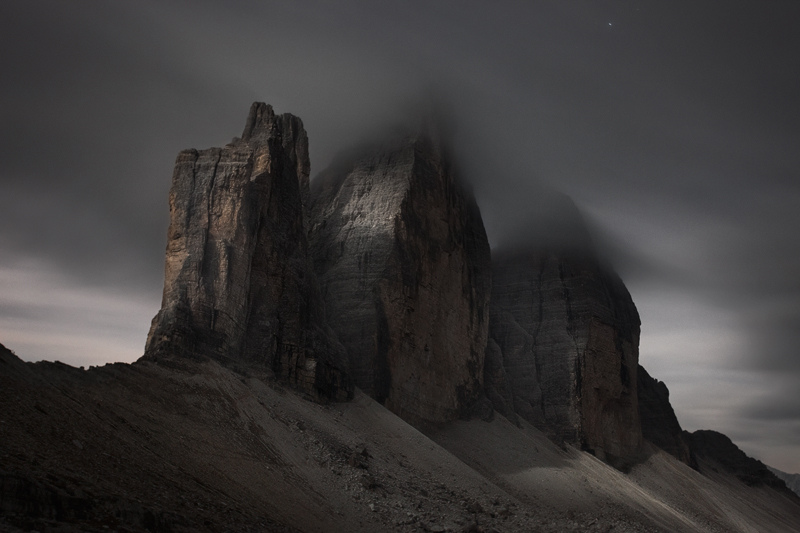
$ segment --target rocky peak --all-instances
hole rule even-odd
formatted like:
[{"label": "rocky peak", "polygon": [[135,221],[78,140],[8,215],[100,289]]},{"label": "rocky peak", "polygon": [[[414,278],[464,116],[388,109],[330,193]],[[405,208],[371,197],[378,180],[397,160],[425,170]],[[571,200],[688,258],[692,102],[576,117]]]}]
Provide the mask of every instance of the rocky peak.
[{"label": "rocky peak", "polygon": [[445,422],[463,415],[481,394],[483,361],[487,332],[490,282],[489,247],[479,211],[471,194],[460,184],[446,147],[433,128],[424,127],[421,132],[395,136],[382,144],[353,152],[317,177],[312,200],[311,246],[326,305],[327,319],[348,351],[350,371],[356,385],[413,424]]},{"label": "rocky peak", "polygon": [[493,252],[490,336],[485,366],[487,394],[501,413],[524,418],[556,438],[582,447],[609,461],[622,463],[632,460],[637,454],[642,440],[637,397],[639,317],[629,293],[617,275],[599,261],[592,251],[521,244],[514,248]]},{"label": "rocky peak", "polygon": [[301,197],[304,214],[308,204],[309,192],[310,161],[308,151],[308,138],[301,119],[288,113],[279,115],[275,114],[272,106],[261,102],[255,102],[251,106],[241,139],[234,139],[233,145],[245,143],[255,149],[255,165],[257,169],[268,170],[273,163],[270,154],[277,152],[282,153],[290,169],[296,176],[299,183]]},{"label": "rocky peak", "polygon": [[[276,116],[271,105],[260,102],[254,102],[251,106],[243,133],[241,139],[246,142],[267,142],[271,138],[278,137],[280,130],[276,123]],[[287,121],[300,121],[297,117],[287,115]]]},{"label": "rocky peak", "polygon": [[181,151],[176,163],[170,195],[170,217],[162,307],[152,323],[145,350],[145,357],[206,356],[235,365],[260,365],[314,395],[340,397],[348,395],[349,385],[342,371],[345,362],[343,350],[325,324],[324,315],[308,252],[304,198],[308,197],[309,158],[307,137],[300,119],[289,114],[275,115],[270,106],[257,102],[251,108],[243,136],[223,148]]}]

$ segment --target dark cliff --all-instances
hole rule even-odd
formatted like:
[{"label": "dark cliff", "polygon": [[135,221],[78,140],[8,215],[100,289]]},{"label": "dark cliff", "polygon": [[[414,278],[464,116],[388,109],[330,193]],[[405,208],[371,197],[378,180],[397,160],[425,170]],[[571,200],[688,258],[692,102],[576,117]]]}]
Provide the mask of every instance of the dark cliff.
[{"label": "dark cliff", "polygon": [[643,437],[650,442],[693,468],[698,468],[691,453],[688,435],[681,427],[669,401],[669,392],[666,384],[650,376],[642,366],[638,366],[638,403]]},{"label": "dark cliff", "polygon": [[173,356],[208,356],[233,365],[258,365],[272,369],[276,375],[313,395],[345,399],[352,390],[342,370],[345,364],[343,350],[325,325],[324,314],[308,252],[305,205],[309,188],[308,139],[300,119],[288,114],[275,115],[270,106],[258,103],[252,105],[242,137],[222,148],[182,151],[177,159],[170,196],[170,217],[162,308],[153,320],[144,355],[150,359]]},{"label": "dark cliff", "polygon": [[[507,416],[521,416],[555,438],[580,446],[611,462],[632,460],[642,444],[637,395],[639,316],[627,290],[617,275],[603,266],[591,251],[529,245],[509,250],[494,251],[490,331],[485,368],[487,392],[496,409]],[[571,202],[562,200],[573,210]]]},{"label": "dark cliff", "polygon": [[421,132],[396,138],[343,159],[316,179],[312,195],[312,250],[326,306],[328,321],[349,353],[349,369],[356,385],[411,423],[445,422],[462,416],[481,395],[485,345],[487,337],[490,284],[490,250],[481,218],[473,197],[457,181],[456,173],[435,127],[427,126]]}]

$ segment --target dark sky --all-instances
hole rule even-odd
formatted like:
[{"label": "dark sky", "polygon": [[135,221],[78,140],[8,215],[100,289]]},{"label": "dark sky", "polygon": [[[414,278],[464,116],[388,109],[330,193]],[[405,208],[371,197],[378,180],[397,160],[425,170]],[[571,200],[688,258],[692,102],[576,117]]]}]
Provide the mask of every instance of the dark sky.
[{"label": "dark sky", "polygon": [[352,2],[172,2],[168,1],[102,2],[25,0],[0,4],[1,190],[0,209],[0,341],[27,359],[58,359],[80,366],[139,357],[151,319],[159,307],[172,165],[179,149],[220,146],[241,133],[250,103],[258,99],[302,118],[309,133],[313,175],[336,153],[407,110],[432,89],[453,114],[463,173],[473,182],[493,244],[525,232],[530,215],[548,205],[543,187],[553,187],[572,196],[631,290],[642,317],[641,361],[653,375],[667,383],[679,418],[686,429],[710,428],[725,432],[747,452],[783,470],[800,473],[800,208],[800,3],[793,0],[748,1]]}]

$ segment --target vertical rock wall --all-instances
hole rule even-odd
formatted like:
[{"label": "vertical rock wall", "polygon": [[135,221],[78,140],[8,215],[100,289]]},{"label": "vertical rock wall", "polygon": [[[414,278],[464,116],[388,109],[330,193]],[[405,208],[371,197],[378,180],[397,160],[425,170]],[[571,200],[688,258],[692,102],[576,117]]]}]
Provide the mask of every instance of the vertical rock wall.
[{"label": "vertical rock wall", "polygon": [[650,376],[648,372],[640,365],[637,372],[639,409],[643,438],[687,464],[696,468],[696,464],[692,458],[687,433],[683,431],[669,401],[669,392],[667,386],[662,382]]},{"label": "vertical rock wall", "polygon": [[548,432],[554,437],[577,445],[611,461],[633,457],[642,443],[637,397],[639,318],[629,294],[617,276],[601,267],[591,254],[525,249],[494,254],[490,336],[500,349],[491,358],[501,358],[515,413]]},{"label": "vertical rock wall", "polygon": [[182,151],[177,159],[170,196],[170,217],[162,308],[153,320],[146,346],[145,357],[176,356],[209,356],[228,363],[267,366],[282,378],[315,395],[347,397],[349,387],[341,369],[344,362],[343,350],[324,325],[324,315],[308,252],[304,207],[308,197],[309,164],[307,135],[299,118],[287,114],[276,116],[271,107],[258,102],[252,106],[242,138],[222,148]]},{"label": "vertical rock wall", "polygon": [[312,195],[312,250],[325,300],[328,320],[349,353],[349,368],[355,384],[409,422],[415,423],[442,422],[459,417],[481,393],[484,356],[487,336],[490,283],[490,252],[483,224],[474,200],[455,180],[454,172],[438,137],[427,130],[422,134],[401,138],[342,161],[319,178]]},{"label": "vertical rock wall", "polygon": [[590,253],[589,238],[575,207],[568,199],[553,196],[552,208],[561,219],[536,225],[541,238],[566,233],[580,253],[556,246],[524,244],[530,235],[520,231],[513,250],[496,254],[493,264],[480,214],[472,196],[461,187],[435,127],[425,126],[421,133],[400,138],[344,158],[321,175],[310,195],[308,141],[301,120],[291,115],[275,115],[270,105],[252,105],[242,137],[222,148],[182,151],[177,158],[170,195],[170,217],[162,308],[151,323],[145,358],[210,357],[235,367],[260,366],[317,398],[346,399],[352,395],[352,381],[406,420],[416,424],[442,423],[467,414],[484,393],[496,409],[514,422],[520,416],[557,438],[580,446],[611,462],[635,459],[643,437],[694,467],[699,456],[742,470],[745,481],[763,478],[761,470],[739,460],[740,452],[712,432],[683,433],[669,402],[667,388],[638,366],[639,316],[624,283]]}]

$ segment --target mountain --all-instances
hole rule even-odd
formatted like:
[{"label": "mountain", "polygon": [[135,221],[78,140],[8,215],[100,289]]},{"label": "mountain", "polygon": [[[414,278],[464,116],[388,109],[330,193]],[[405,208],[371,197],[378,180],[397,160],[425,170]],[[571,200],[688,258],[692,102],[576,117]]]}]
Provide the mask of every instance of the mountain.
[{"label": "mountain", "polygon": [[768,486],[792,496],[795,495],[787,487],[785,483],[774,474],[762,462],[748,456],[741,450],[726,436],[718,432],[709,430],[699,430],[690,434],[690,445],[692,453],[701,466],[700,471],[706,473],[710,470],[717,472],[721,470],[734,475],[746,485],[755,487]]},{"label": "mountain", "polygon": [[[447,138],[430,119],[344,155],[309,185],[308,141],[301,120],[258,102],[252,106],[243,135],[224,147],[179,154],[171,191],[164,297],[140,361],[83,370],[59,363],[26,363],[0,345],[0,531],[494,531],[800,531],[800,499],[759,462],[746,456],[725,436],[711,431],[683,432],[670,405],[668,389],[638,365],[639,316],[623,281],[592,251],[590,239],[573,240],[579,247],[521,240],[491,253],[475,199],[462,183]],[[570,232],[587,233],[573,204],[564,196],[552,207],[565,210]]]},{"label": "mountain", "polygon": [[327,326],[308,251],[306,210],[309,193],[308,139],[301,120],[289,114],[276,115],[270,106],[258,102],[252,105],[242,137],[222,148],[182,151],[177,158],[170,193],[170,215],[162,308],[153,320],[144,354],[150,360],[179,357],[212,357],[232,365],[256,365],[270,370],[312,395],[344,400],[352,394],[352,386],[344,370],[346,365],[345,352]]},{"label": "mountain", "polygon": [[690,435],[682,429],[669,400],[669,391],[666,384],[650,376],[648,372],[640,365],[637,374],[638,383],[639,417],[641,421],[643,438],[670,454],[682,462],[694,468],[698,468],[696,461],[692,454]]},{"label": "mountain", "polygon": [[771,467],[767,467],[774,475],[785,482],[786,486],[796,494],[800,496],[800,474],[790,474]]},{"label": "mountain", "polygon": [[[523,248],[496,252],[492,262],[493,285],[491,305],[491,344],[487,352],[487,377],[490,398],[505,395],[497,410],[507,413],[510,409],[532,424],[546,428],[556,438],[590,451],[602,459],[617,463],[635,459],[641,446],[641,436],[636,385],[638,360],[639,316],[627,290],[616,275],[600,266],[591,255],[575,252]],[[505,380],[491,368],[502,368]]]},{"label": "mountain", "polygon": [[407,421],[416,424],[448,422],[463,416],[481,399],[482,373],[489,318],[488,307],[491,281],[489,244],[475,200],[457,179],[457,172],[434,125],[424,123],[419,130],[401,134],[342,159],[321,174],[312,192],[311,241],[315,264],[326,306],[328,321],[349,353],[349,368],[354,384]]}]

